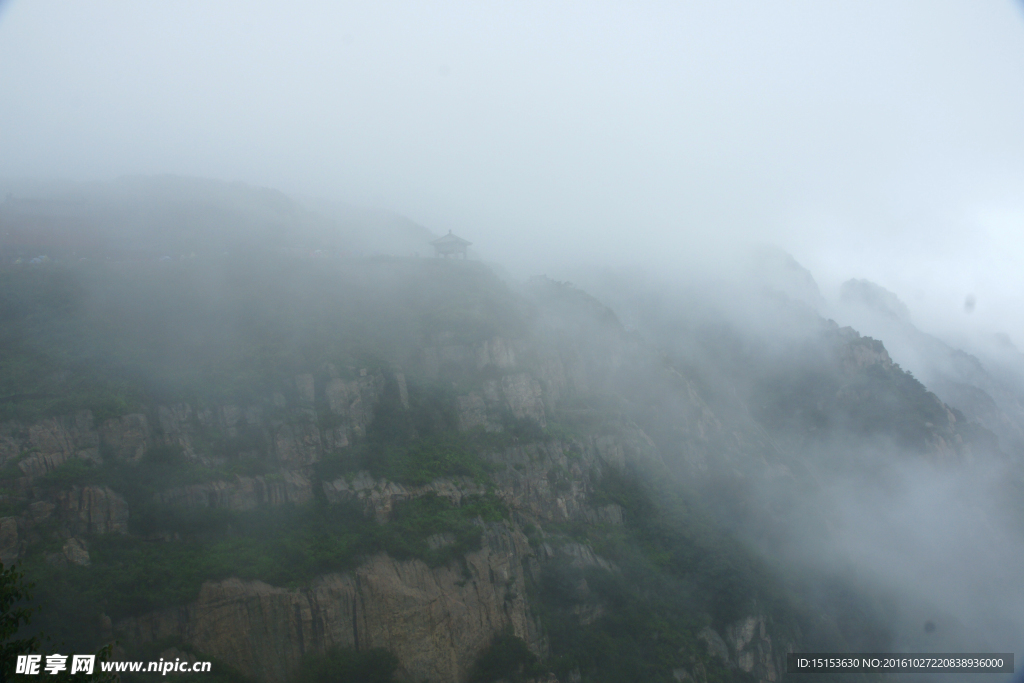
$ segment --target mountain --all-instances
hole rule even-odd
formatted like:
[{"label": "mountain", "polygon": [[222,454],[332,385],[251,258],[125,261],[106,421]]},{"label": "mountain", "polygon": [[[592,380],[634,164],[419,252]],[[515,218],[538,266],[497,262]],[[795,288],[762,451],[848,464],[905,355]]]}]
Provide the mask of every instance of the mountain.
[{"label": "mountain", "polygon": [[1002,447],[1017,459],[1024,457],[1024,384],[1012,370],[1022,367],[1018,353],[1015,359],[1004,341],[1000,346],[1007,350],[1005,364],[984,362],[975,355],[953,347],[936,337],[921,331],[912,323],[908,309],[892,292],[866,280],[850,280],[842,285],[840,292],[840,309],[836,312],[859,329],[885,340],[888,348],[901,365],[911,371],[947,403],[998,436]]},{"label": "mountain", "polygon": [[380,210],[371,210],[342,203],[310,198],[299,198],[300,203],[311,211],[336,222],[345,232],[345,237],[351,251],[361,255],[428,256],[432,254],[429,242],[438,237],[425,228],[403,216]]},{"label": "mountain", "polygon": [[[5,264],[0,271],[0,561],[18,561],[36,585],[37,626],[80,653],[116,639],[118,658],[214,660],[213,680],[276,682],[315,679],[329,667],[359,667],[403,681],[780,681],[789,651],[878,651],[1003,645],[987,628],[1019,629],[1011,570],[1022,546],[988,505],[1019,505],[1020,475],[1000,478],[995,488],[973,474],[1004,458],[991,431],[948,405],[893,361],[884,343],[820,317],[802,268],[772,256],[796,288],[750,280],[665,288],[627,275],[603,272],[584,287],[545,278],[509,282],[481,263],[417,258],[355,258],[329,252],[316,259],[284,248],[299,228],[318,224],[292,202],[272,193],[221,234],[189,233],[200,245],[266,230],[266,243],[188,258],[149,261],[90,259]],[[1000,548],[1000,560],[984,571],[936,559],[951,548],[990,553],[986,542]],[[956,506],[921,506],[954,490]],[[976,532],[932,535],[970,523]]]},{"label": "mountain", "polygon": [[154,261],[162,258],[205,257],[241,250],[258,249],[306,255],[324,253],[355,257],[379,254],[409,256],[419,251],[426,256],[433,233],[401,216],[318,200],[296,200],[278,191],[241,184],[174,176],[125,177],[110,183],[47,183],[9,182],[0,185],[0,251],[0,259],[10,262],[35,258]]}]

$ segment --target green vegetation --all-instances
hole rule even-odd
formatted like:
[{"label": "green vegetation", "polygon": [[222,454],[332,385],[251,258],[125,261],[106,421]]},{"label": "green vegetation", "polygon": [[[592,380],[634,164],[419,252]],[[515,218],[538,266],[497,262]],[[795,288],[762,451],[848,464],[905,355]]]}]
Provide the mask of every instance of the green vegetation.
[{"label": "green vegetation", "polygon": [[335,648],[324,654],[309,654],[304,657],[298,672],[292,679],[292,683],[391,683],[395,681],[394,674],[398,666],[398,659],[387,650],[379,648],[357,651],[350,648]]},{"label": "green vegetation", "polygon": [[[241,425],[231,435],[196,426],[193,444],[217,466],[188,461],[179,446],[151,447],[140,463],[72,459],[34,483],[35,496],[90,483],[108,486],[128,501],[130,534],[86,538],[92,565],[59,567],[48,561],[62,541],[41,526],[24,565],[38,586],[39,628],[58,635],[76,652],[95,648],[101,613],[117,619],[195,600],[204,581],[235,577],[295,588],[326,572],[351,570],[375,552],[445,566],[480,548],[485,526],[513,517],[493,492],[455,504],[431,494],[397,504],[386,524],[378,524],[355,505],[328,505],[319,483],[366,469],[375,477],[417,487],[443,477],[468,477],[487,488],[494,465],[484,456],[512,445],[625,432],[634,419],[668,456],[680,441],[678,416],[693,406],[669,400],[692,390],[676,372],[672,392],[659,382],[666,369],[624,369],[619,391],[571,397],[548,409],[548,426],[505,412],[501,432],[459,431],[457,396],[502,376],[498,367],[444,361],[493,336],[523,336],[534,313],[483,267],[430,261],[296,262],[264,255],[247,260],[168,264],[158,267],[117,266],[0,270],[0,420],[28,421],[90,408],[97,421],[184,400],[196,410],[227,403],[260,408],[265,427],[301,417],[328,431],[347,422],[331,411],[323,386],[330,377],[358,378],[361,367],[385,378],[384,392],[365,435],[313,467],[314,504],[243,512],[183,509],[156,503],[156,494],[169,488],[241,475],[276,476],[267,430]],[[593,682],[671,681],[674,667],[701,668],[711,683],[749,679],[710,656],[698,635],[708,625],[720,630],[751,614],[764,615],[776,644],[802,633],[819,648],[885,650],[884,610],[843,579],[810,581],[819,593],[807,602],[829,610],[832,620],[809,616],[789,586],[765,563],[683,495],[656,490],[633,472],[606,471],[590,503],[623,507],[626,525],[598,528],[579,521],[525,528],[531,544],[571,540],[589,545],[618,568],[611,572],[549,558],[526,582],[550,643],[550,658],[540,663],[521,639],[502,633],[482,654],[469,677],[476,683],[525,680],[551,669],[564,681],[576,670]],[[848,377],[826,363],[778,369],[745,349],[722,344],[721,353],[741,357],[740,373],[753,378],[754,416],[770,429],[890,435],[900,444],[921,444],[929,435],[926,422],[943,423],[945,411],[910,374],[874,366]],[[538,283],[539,295],[592,343],[590,363],[602,357],[605,343],[620,357],[621,327],[611,311],[569,285]],[[391,681],[398,663],[390,652],[338,650],[305,659],[295,681]],[[574,489],[568,467],[548,467],[549,487],[559,495]],[[737,484],[727,490],[708,477],[704,487],[738,509],[745,493]],[[401,391],[391,363],[413,366],[433,363]],[[316,376],[314,403],[299,403],[295,374]],[[0,579],[18,602],[20,579],[5,572]],[[241,676],[224,667],[210,680],[236,683]],[[16,458],[7,463],[0,478],[20,476]],[[149,414],[151,429],[159,436],[159,421]],[[582,459],[580,449],[568,448],[570,459]],[[522,353],[520,365],[541,362]],[[289,408],[270,396],[281,391]]]},{"label": "green vegetation", "polygon": [[91,460],[72,458],[37,481],[39,488],[55,490],[73,485],[97,484],[107,486],[124,497],[131,511],[129,522],[132,533],[144,535],[154,533],[160,525],[159,518],[174,514],[171,510],[156,503],[153,498],[157,493],[171,487],[182,486],[232,476],[229,471],[213,469],[186,459],[180,446],[158,446],[150,449],[139,462],[129,463],[109,460],[100,466]]},{"label": "green vegetation", "polygon": [[492,683],[503,680],[507,683],[521,683],[526,680],[542,675],[545,671],[538,659],[528,648],[527,644],[522,639],[515,636],[510,631],[498,635],[476,661],[468,677],[468,683]]},{"label": "green vegetation", "polygon": [[30,592],[33,585],[25,583],[24,574],[15,567],[5,567],[0,562],[0,679],[10,680],[14,673],[13,667],[18,655],[35,652],[40,643],[38,637],[16,638],[23,626],[30,622],[34,610],[25,604],[31,597]]},{"label": "green vegetation", "polygon": [[[230,577],[262,580],[274,585],[297,586],[322,573],[352,569],[368,555],[381,551],[399,559],[420,558],[432,566],[444,564],[480,548],[483,523],[500,521],[508,513],[494,496],[470,498],[457,507],[436,496],[425,496],[395,505],[390,522],[381,525],[366,517],[361,509],[346,505],[291,507],[245,512],[210,510],[199,512],[170,511],[156,520],[145,537],[110,534],[89,539],[92,565],[60,568],[45,562],[45,554],[53,549],[38,545],[25,564],[40,587],[37,594],[45,613],[62,615],[53,623],[44,624],[45,629],[85,641],[74,644],[88,647],[91,633],[67,632],[68,625],[93,622],[101,612],[116,618],[195,600],[202,582]],[[144,540],[159,534],[164,538],[176,535],[183,540]]]},{"label": "green vegetation", "polygon": [[0,421],[11,419],[33,419],[39,416],[69,413],[86,408],[102,415],[122,410],[127,411],[138,403],[138,394],[123,374],[110,372],[111,366],[91,353],[101,342],[97,333],[102,321],[87,322],[85,312],[89,299],[88,288],[78,273],[60,268],[42,269],[0,269]]},{"label": "green vegetation", "polygon": [[623,544],[608,543],[604,551],[627,562],[640,564],[691,583],[695,598],[690,608],[708,616],[714,625],[722,626],[750,614],[755,604],[769,597],[773,588],[767,567],[757,561],[753,552],[743,546],[681,499],[656,504],[638,478],[612,470],[602,479],[593,500],[599,504],[616,503],[623,507],[629,533]]},{"label": "green vegetation", "polygon": [[348,451],[325,459],[321,475],[327,477],[358,470],[367,470],[376,478],[383,478],[405,484],[416,485],[426,484],[440,477],[468,476],[480,482],[485,481],[489,467],[481,457],[471,437],[454,432],[415,440],[406,445],[363,443]]},{"label": "green vegetation", "polygon": [[[18,655],[39,654],[44,642],[52,646],[50,638],[42,633],[24,637],[30,626],[34,612],[39,612],[39,607],[27,607],[32,598],[31,592],[35,586],[26,582],[24,573],[16,567],[6,567],[0,562],[0,681],[11,681],[16,677],[15,668]],[[108,644],[96,653],[96,665],[92,674],[80,672],[71,675],[69,665],[62,673],[46,675],[48,679],[61,683],[100,683],[113,681],[116,677],[99,672],[99,663],[110,659],[113,644]],[[52,647],[47,647],[43,652],[56,652]],[[90,650],[82,649],[78,653],[84,653]]]},{"label": "green vegetation", "polygon": [[510,429],[496,433],[488,433],[481,429],[462,433],[458,430],[454,393],[444,386],[419,386],[410,382],[408,409],[401,405],[396,383],[389,379],[383,398],[375,409],[375,416],[365,438],[354,446],[327,456],[318,466],[319,477],[328,480],[359,470],[368,470],[374,477],[411,485],[423,485],[441,477],[470,477],[483,484],[491,468],[480,455],[482,451],[503,447],[531,429],[540,432],[540,428],[535,421],[509,419]]},{"label": "green vegetation", "polygon": [[[709,681],[745,681],[742,672],[729,671],[721,661],[708,657],[696,634],[708,624],[719,628],[765,608],[773,588],[768,572],[754,562],[752,554],[684,509],[673,515],[663,504],[656,504],[646,486],[635,476],[611,470],[601,481],[592,502],[598,506],[613,503],[623,506],[628,526],[619,530],[577,529],[577,541],[590,542],[601,556],[613,561],[620,570],[612,573],[596,567],[580,569],[558,560],[546,562],[539,581],[530,587],[550,642],[551,656],[547,664],[562,678],[577,668],[586,679],[603,682],[636,681],[673,681],[672,669],[699,663],[707,673]],[[580,615],[593,615],[581,625]],[[773,610],[777,628],[780,620]]]},{"label": "green vegetation", "polygon": [[[634,473],[609,470],[599,483],[591,502],[596,505],[615,503],[623,507],[627,525],[617,530],[577,526],[571,529],[573,541],[591,544],[599,555],[615,563],[617,570],[612,572],[596,567],[580,568],[558,559],[546,561],[538,581],[529,583],[531,603],[540,615],[551,648],[546,665],[561,678],[578,669],[584,679],[606,683],[633,681],[673,681],[672,669],[703,669],[709,682],[744,683],[755,679],[711,656],[698,634],[707,625],[724,634],[726,626],[751,615],[763,615],[774,643],[785,643],[802,634],[804,646],[822,651],[885,651],[890,644],[883,625],[888,615],[864,597],[863,588],[837,576],[823,582],[786,581],[754,553],[710,521],[682,497],[657,492]],[[826,606],[830,618],[800,605],[806,604],[792,584],[815,585],[817,604]],[[818,680],[839,680],[843,677],[823,677]]]},{"label": "green vegetation", "polygon": [[[454,507],[444,499],[431,493],[396,506],[382,536],[382,548],[397,559],[419,558],[434,566],[445,564],[481,547],[482,528],[478,522],[492,523],[507,519],[508,513],[502,502],[492,495],[471,498],[458,507]],[[430,538],[443,535],[447,543],[438,548],[430,548]]]},{"label": "green vegetation", "polygon": [[[946,408],[922,383],[896,366],[887,369],[880,364],[870,364],[852,374],[829,360],[811,358],[789,359],[760,378],[754,385],[751,401],[755,417],[773,431],[815,435],[822,439],[844,433],[860,438],[879,435],[891,438],[900,447],[925,450],[933,427],[947,424]],[[849,342],[872,347],[881,345],[874,340],[863,338]]]},{"label": "green vegetation", "polygon": [[507,288],[484,266],[416,260],[304,262],[267,253],[248,253],[222,259],[160,264],[79,264],[41,268],[0,267],[0,421],[15,419],[26,421],[90,408],[98,420],[133,412],[155,402],[199,401],[240,403],[278,391],[296,374],[331,363],[336,367],[386,367],[389,360],[404,358],[424,340],[445,334],[445,344],[475,343],[499,335],[516,338],[525,332],[525,314]]},{"label": "green vegetation", "polygon": [[[598,569],[584,571],[557,564],[546,568],[536,593],[544,626],[550,642],[551,656],[547,663],[561,679],[577,668],[585,679],[605,683],[633,681],[673,681],[672,670],[699,661],[708,673],[708,681],[749,681],[740,673],[729,671],[722,662],[707,656],[695,634],[702,625],[700,616],[692,611],[693,586],[640,565],[624,566],[625,575],[612,574]],[[581,625],[577,614],[599,615],[592,623]]]}]

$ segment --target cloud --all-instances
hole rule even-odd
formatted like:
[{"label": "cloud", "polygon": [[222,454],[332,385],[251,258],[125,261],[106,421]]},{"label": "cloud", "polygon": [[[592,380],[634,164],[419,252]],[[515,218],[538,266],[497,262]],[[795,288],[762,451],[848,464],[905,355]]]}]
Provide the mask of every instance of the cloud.
[{"label": "cloud", "polygon": [[174,173],[224,179],[396,210],[439,233],[451,229],[473,240],[482,256],[540,271],[565,261],[637,264],[670,272],[741,242],[772,242],[792,252],[827,288],[851,277],[867,277],[900,294],[920,319],[960,324],[965,290],[987,303],[970,324],[1024,338],[1024,329],[1006,319],[1021,303],[1011,256],[1022,255],[1018,237],[993,225],[1024,210],[1023,186],[1024,24],[1014,4],[942,2],[765,5],[740,2],[699,4],[519,3],[513,7],[472,3],[205,3],[192,1],[125,6],[108,0],[74,4],[21,0],[8,3],[0,20],[0,175],[106,179],[123,174]]}]

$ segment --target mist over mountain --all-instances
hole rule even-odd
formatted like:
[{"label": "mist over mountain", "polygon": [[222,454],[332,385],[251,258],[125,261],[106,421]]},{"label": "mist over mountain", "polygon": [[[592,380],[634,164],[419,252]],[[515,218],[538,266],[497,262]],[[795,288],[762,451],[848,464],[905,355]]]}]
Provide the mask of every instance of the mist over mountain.
[{"label": "mist over mountain", "polygon": [[289,250],[296,253],[325,252],[335,255],[364,256],[379,254],[413,256],[418,250],[426,256],[431,232],[398,215],[319,200],[298,201],[278,191],[246,185],[175,176],[124,177],[110,183],[0,182],[0,217],[3,221],[2,257],[9,261],[39,257],[70,259],[147,260],[197,255],[208,256],[244,249]]},{"label": "mist over mountain", "polygon": [[[251,683],[757,683],[966,680],[966,673],[789,673],[788,656],[827,653],[1015,655],[1016,673],[986,673],[987,681],[1024,681],[1024,301],[1024,3],[953,0],[755,3],[345,2],[0,0],[0,681]],[[76,671],[77,655],[96,654],[95,672]]]},{"label": "mist over mountain", "polygon": [[847,283],[838,302],[827,302],[810,272],[784,251],[764,246],[708,269],[661,275],[620,268],[577,268],[557,277],[519,278],[477,260],[426,257],[435,234],[397,215],[290,197],[275,191],[186,178],[154,177],[85,185],[11,184],[0,210],[0,481],[0,561],[18,562],[36,584],[37,628],[82,653],[115,641],[116,659],[190,658],[216,661],[214,679],[259,681],[326,680],[326,670],[408,681],[782,681],[788,652],[1013,652],[1024,635],[1018,567],[1024,565],[1024,479],[1019,468],[1024,421],[1014,377],[917,329],[897,296],[865,280]]},{"label": "mist over mountain", "polygon": [[965,350],[953,347],[945,342],[916,328],[911,321],[909,310],[894,294],[866,280],[844,282],[836,315],[868,334],[885,341],[891,354],[904,368],[913,373],[947,403],[998,436],[1007,453],[1016,457],[1024,448],[1024,435],[1019,431],[1024,410],[1024,385],[1021,381],[1023,366],[1019,354],[1013,355],[1012,345],[1008,346],[1001,362],[992,360],[994,343],[981,347],[979,352],[987,357],[987,363]]}]

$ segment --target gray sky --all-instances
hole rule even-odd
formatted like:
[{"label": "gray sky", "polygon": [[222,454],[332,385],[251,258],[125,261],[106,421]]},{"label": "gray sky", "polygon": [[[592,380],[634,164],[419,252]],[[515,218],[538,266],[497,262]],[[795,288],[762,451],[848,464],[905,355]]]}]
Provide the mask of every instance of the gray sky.
[{"label": "gray sky", "polygon": [[[0,177],[110,178],[124,174],[167,172],[232,180],[391,208],[439,232],[450,228],[475,242],[484,258],[532,260],[539,267],[569,260],[634,264],[669,269],[720,246],[752,241],[774,242],[794,253],[826,289],[851,276],[870,278],[897,292],[931,329],[1003,329],[1024,345],[1024,102],[1024,11],[1010,0],[574,3],[566,2],[366,3],[308,2],[0,0]],[[974,314],[962,312],[966,294],[978,297]]]}]

